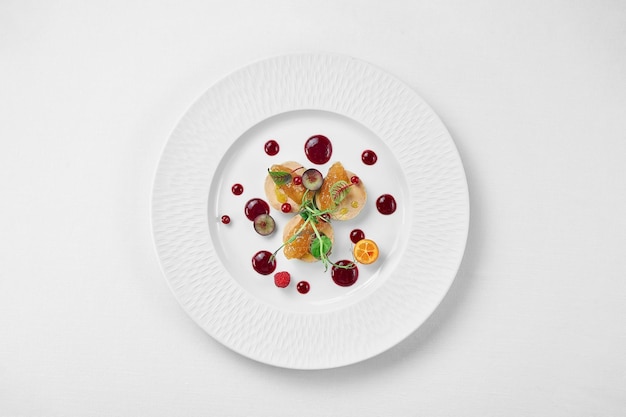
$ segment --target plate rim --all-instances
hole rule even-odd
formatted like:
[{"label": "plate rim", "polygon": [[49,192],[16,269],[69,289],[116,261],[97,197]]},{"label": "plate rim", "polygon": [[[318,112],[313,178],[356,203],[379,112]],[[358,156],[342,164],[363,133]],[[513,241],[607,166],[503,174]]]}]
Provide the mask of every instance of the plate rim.
[{"label": "plate rim", "polygon": [[[448,130],[429,104],[424,101],[415,90],[390,73],[373,64],[345,55],[321,53],[300,53],[296,54],[278,55],[254,61],[233,71],[219,79],[196,98],[180,117],[168,137],[161,150],[158,163],[154,172],[150,200],[150,223],[153,245],[159,266],[166,281],[176,300],[190,318],[212,337],[230,349],[248,358],[267,364],[285,368],[298,369],[324,369],[335,368],[360,362],[378,355],[401,342],[420,327],[435,311],[447,294],[455,279],[462,262],[466,248],[469,232],[470,216],[469,191],[465,169],[458,150]],[[453,152],[460,168],[460,179],[463,184],[464,215],[461,227],[463,231],[462,236],[458,243],[460,247],[452,269],[454,273],[447,279],[445,287],[439,291],[439,300],[431,304],[431,308],[415,323],[411,330],[396,338],[391,342],[381,346],[377,349],[370,349],[367,355],[348,359],[344,358],[339,361],[308,361],[286,363],[280,360],[275,360],[252,353],[248,350],[215,334],[197,315],[181,297],[169,276],[159,249],[159,242],[155,227],[156,192],[164,158],[170,144],[177,130],[192,110],[218,86],[230,80],[234,75],[271,62],[281,61],[287,59],[325,60],[333,61],[337,60],[344,64],[362,66],[372,69],[388,78],[396,81],[419,102],[429,114],[437,122]],[[286,111],[306,110],[302,108],[291,108]],[[343,116],[351,117],[341,112],[333,111]],[[235,141],[239,137],[232,137],[231,143]],[[247,125],[242,132],[252,127]],[[266,117],[271,117],[279,113],[273,113]],[[214,173],[217,165],[210,170]],[[304,315],[314,313],[299,313]],[[361,120],[355,119],[361,124]],[[327,109],[316,109],[332,111]]]}]

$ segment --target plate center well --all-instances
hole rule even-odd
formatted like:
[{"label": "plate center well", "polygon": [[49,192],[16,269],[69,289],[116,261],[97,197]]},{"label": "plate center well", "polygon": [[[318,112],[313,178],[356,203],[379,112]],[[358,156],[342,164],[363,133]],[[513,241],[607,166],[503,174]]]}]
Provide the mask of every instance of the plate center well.
[{"label": "plate center well", "polygon": [[[215,171],[209,193],[207,222],[216,252],[232,279],[258,299],[283,310],[308,313],[335,310],[356,302],[372,293],[383,283],[392,279],[409,236],[408,188],[403,171],[392,151],[374,132],[352,119],[336,113],[317,110],[297,110],[280,114],[264,120],[246,131],[226,151]],[[275,251],[281,246],[284,225],[297,214],[286,214],[271,207],[270,213],[276,222],[276,230],[270,236],[262,236],[255,232],[253,224],[244,214],[244,206],[252,197],[268,201],[263,187],[268,167],[288,161],[295,161],[306,168],[317,168],[324,176],[332,164],[338,161],[360,178],[367,190],[367,199],[365,207],[356,218],[345,221],[333,221],[334,242],[330,258],[333,262],[353,259],[350,232],[355,229],[361,229],[367,238],[375,241],[380,249],[380,255],[377,261],[369,265],[358,264],[359,278],[351,287],[341,287],[332,282],[330,269],[326,270],[321,262],[306,263],[298,260],[287,260],[280,250],[276,256],[277,266],[275,272],[286,271],[291,274],[291,283],[286,289],[274,286],[274,275],[261,275],[253,270],[251,260],[254,254],[260,250]],[[315,165],[307,159],[304,150],[305,140],[314,135],[324,135],[332,141],[333,151],[331,159],[323,165]],[[383,215],[376,209],[376,199],[383,194],[393,194],[398,204],[396,212],[390,215]],[[373,150],[379,158],[374,165],[366,165],[360,157],[365,150]],[[281,148],[276,155],[270,156],[264,150],[265,142],[275,140]],[[295,289],[298,281],[308,281],[311,290],[306,294],[301,294]],[[238,196],[231,191],[234,184],[242,184],[244,192]],[[220,219],[225,215],[230,217],[230,223],[224,224]]]}]

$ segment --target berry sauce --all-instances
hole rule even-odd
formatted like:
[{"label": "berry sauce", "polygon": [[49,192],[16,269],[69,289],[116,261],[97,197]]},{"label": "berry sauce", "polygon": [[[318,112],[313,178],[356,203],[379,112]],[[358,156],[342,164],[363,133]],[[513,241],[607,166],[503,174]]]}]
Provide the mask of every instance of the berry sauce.
[{"label": "berry sauce", "polygon": [[322,135],[316,135],[309,138],[306,142],[304,147],[305,153],[307,157],[312,163],[320,165],[324,164],[330,160],[332,153],[332,145],[330,140],[326,137]]},{"label": "berry sauce", "polygon": [[264,200],[257,198],[253,198],[246,203],[244,211],[247,218],[252,221],[260,214],[269,214],[270,210],[269,206]]},{"label": "berry sauce", "polygon": [[331,277],[336,284],[340,286],[345,287],[351,286],[357,281],[358,277],[358,269],[354,262],[347,260],[341,260],[336,263],[337,265],[344,266],[352,266],[349,268],[340,268],[334,265],[331,270]]},{"label": "berry sauce", "polygon": [[234,195],[240,195],[243,193],[244,189],[242,185],[238,183],[237,183],[232,186],[231,190]]},{"label": "berry sauce", "polygon": [[397,205],[395,199],[392,195],[388,194],[382,194],[376,201],[376,206],[379,212],[384,215],[390,215],[396,211]]},{"label": "berry sauce", "polygon": [[309,292],[310,288],[310,284],[306,281],[302,281],[298,282],[296,287],[298,292],[302,294],[305,294]]},{"label": "berry sauce", "polygon": [[359,241],[365,238],[365,235],[363,231],[359,229],[355,229],[351,231],[350,236],[350,240],[354,243],[356,244]]},{"label": "berry sauce", "polygon": [[275,257],[273,257],[271,252],[265,250],[261,250],[255,254],[252,258],[252,266],[254,270],[260,274],[264,275],[268,275],[274,272],[276,268],[276,261]]},{"label": "berry sauce", "polygon": [[231,220],[229,216],[228,215],[225,215],[221,216],[221,222],[224,224],[229,224]]},{"label": "berry sauce", "polygon": [[363,163],[367,165],[374,165],[377,161],[377,156],[375,152],[371,150],[366,150],[362,152],[361,158]]},{"label": "berry sauce", "polygon": [[264,148],[266,154],[272,156],[277,155],[280,149],[280,148],[278,143],[274,140],[270,140],[265,143]]}]

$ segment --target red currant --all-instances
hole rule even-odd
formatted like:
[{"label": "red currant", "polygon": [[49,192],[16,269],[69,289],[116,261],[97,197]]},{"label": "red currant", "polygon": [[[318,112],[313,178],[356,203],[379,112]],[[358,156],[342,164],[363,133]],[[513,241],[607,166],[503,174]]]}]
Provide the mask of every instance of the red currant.
[{"label": "red currant", "polygon": [[291,212],[292,208],[291,204],[287,202],[286,202],[281,205],[281,210],[283,213],[287,213]]},{"label": "red currant", "polygon": [[293,184],[297,185],[301,185],[302,183],[302,177],[300,176],[294,176],[292,180]]},{"label": "red currant", "polygon": [[358,176],[355,175],[350,178],[351,183],[356,185],[357,184],[361,181],[360,180]]}]

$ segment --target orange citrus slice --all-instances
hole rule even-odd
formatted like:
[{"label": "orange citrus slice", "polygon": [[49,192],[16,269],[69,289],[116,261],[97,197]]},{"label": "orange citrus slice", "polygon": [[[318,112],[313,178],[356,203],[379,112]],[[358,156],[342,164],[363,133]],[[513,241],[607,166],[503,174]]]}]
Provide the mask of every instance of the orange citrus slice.
[{"label": "orange citrus slice", "polygon": [[367,239],[360,239],[355,245],[353,251],[354,256],[356,261],[363,264],[370,264],[376,261],[379,256],[379,250],[377,244],[373,240]]}]

